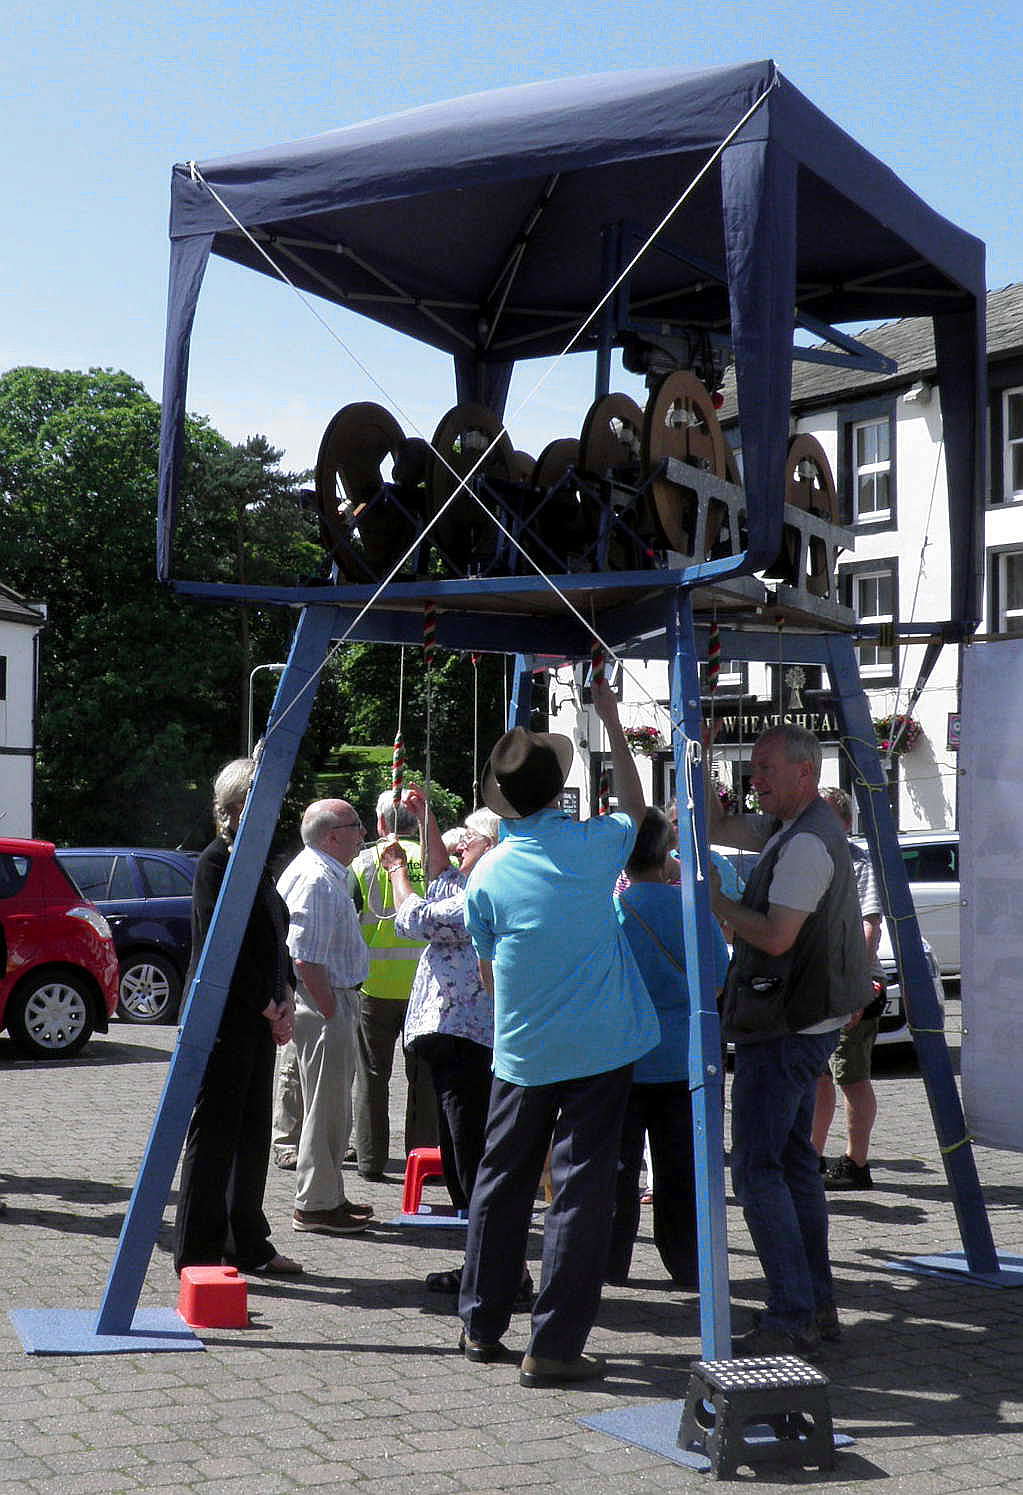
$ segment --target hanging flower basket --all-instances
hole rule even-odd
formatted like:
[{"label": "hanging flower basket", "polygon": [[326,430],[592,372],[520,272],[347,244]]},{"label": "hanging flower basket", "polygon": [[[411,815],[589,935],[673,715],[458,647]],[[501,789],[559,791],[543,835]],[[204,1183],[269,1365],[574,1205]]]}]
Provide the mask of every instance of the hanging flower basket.
[{"label": "hanging flower basket", "polygon": [[662,740],[660,732],[656,727],[649,725],[624,727],[625,736],[631,751],[635,754],[653,757],[662,748]]},{"label": "hanging flower basket", "polygon": [[922,727],[916,719],[902,715],[888,716],[872,719],[877,736],[879,749],[885,753],[892,752],[897,756],[913,750],[922,736]]}]

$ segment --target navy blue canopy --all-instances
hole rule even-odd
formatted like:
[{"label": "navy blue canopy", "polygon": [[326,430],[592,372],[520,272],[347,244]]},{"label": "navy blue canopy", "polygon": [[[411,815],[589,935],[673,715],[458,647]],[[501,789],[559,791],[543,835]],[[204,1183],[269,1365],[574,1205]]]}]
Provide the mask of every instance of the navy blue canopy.
[{"label": "navy blue canopy", "polygon": [[590,316],[623,259],[646,240],[727,138],[727,144],[636,266],[614,308],[614,338],[629,324],[697,328],[729,339],[734,352],[750,533],[748,570],[771,561],[780,542],[794,324],[838,324],[912,314],[934,316],[952,508],[953,619],[976,618],[980,549],[985,282],[983,244],[944,220],[798,92],[768,61],[692,73],[663,69],[624,72],[511,88],[424,107],[243,156],[174,167],[172,178],[170,291],[165,369],[158,552],[158,574],[169,578],[185,405],[189,338],[209,253],[273,275],[260,245],[297,285],[452,354],[461,395],[501,407],[511,365],[520,358],[555,354],[586,324],[575,348],[595,350],[602,323]]}]

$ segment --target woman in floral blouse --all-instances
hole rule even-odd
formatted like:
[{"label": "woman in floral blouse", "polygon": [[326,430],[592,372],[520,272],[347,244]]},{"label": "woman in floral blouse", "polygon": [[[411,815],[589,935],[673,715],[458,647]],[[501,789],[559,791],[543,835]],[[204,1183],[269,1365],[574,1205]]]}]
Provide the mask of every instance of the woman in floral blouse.
[{"label": "woman in floral blouse", "polygon": [[[416,814],[427,845],[428,885],[425,898],[417,895],[411,885],[401,845],[393,843],[383,848],[379,859],[390,875],[396,909],[395,932],[404,937],[428,942],[412,984],[403,1041],[429,1064],[440,1110],[448,1125],[441,1128],[441,1147],[445,1173],[454,1197],[469,1200],[482,1154],[490,1094],[493,1035],[493,1001],[481,982],[477,958],[464,922],[465,885],[470,871],[497,843],[499,820],[486,808],[469,815],[458,843],[458,868],[452,866],[435,819],[420,788],[408,788],[402,800]],[[427,1284],[436,1291],[457,1292],[459,1271],[431,1274]]]}]

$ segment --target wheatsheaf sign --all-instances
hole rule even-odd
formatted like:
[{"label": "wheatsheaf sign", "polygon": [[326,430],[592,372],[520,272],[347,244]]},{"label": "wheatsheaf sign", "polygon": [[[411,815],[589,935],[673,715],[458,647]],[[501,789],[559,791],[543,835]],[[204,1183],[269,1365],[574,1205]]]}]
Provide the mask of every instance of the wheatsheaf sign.
[{"label": "wheatsheaf sign", "polygon": [[704,699],[704,712],[708,717],[713,709],[713,718],[717,726],[716,741],[717,745],[750,744],[764,731],[782,724],[794,724],[813,732],[824,742],[839,741],[840,734],[838,720],[833,705],[821,702],[815,704],[813,709],[808,708],[779,711],[767,702],[744,703],[741,709],[722,709],[722,702],[711,707],[709,700]]}]

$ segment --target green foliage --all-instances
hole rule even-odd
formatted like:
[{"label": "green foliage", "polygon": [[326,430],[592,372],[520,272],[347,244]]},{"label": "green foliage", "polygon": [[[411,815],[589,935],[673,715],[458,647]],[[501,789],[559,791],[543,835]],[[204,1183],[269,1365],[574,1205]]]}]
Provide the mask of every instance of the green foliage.
[{"label": "green foliage", "polygon": [[[337,749],[331,756],[329,768],[316,776],[315,785],[317,796],[343,798],[352,804],[359,814],[368,832],[375,826],[377,801],[381,793],[391,787],[393,748],[385,746],[349,747]],[[458,825],[468,807],[459,796],[431,779],[430,797],[434,812],[442,830]],[[425,774],[415,766],[406,768],[406,783],[425,784]]]},{"label": "green foliage", "polygon": [[427,702],[427,677],[420,647],[406,647],[403,685],[399,650],[390,645],[346,643],[337,657],[337,682],[343,702],[344,739],[348,744],[392,742],[398,726],[401,695],[401,724],[407,763],[426,764],[428,718],[431,780],[450,787],[469,811],[474,805],[474,734],[477,741],[476,766],[480,775],[492,745],[504,729],[504,656],[482,655],[478,665],[478,722],[474,702],[474,673],[471,656],[438,649]]},{"label": "green foliage", "polygon": [[[0,375],[0,579],[29,600],[46,604],[49,619],[41,641],[35,831],[62,843],[203,844],[211,829],[208,805],[212,778],[220,764],[246,750],[249,677],[254,666],[287,660],[296,613],[288,609],[203,604],[156,583],[153,563],[160,409],[129,374],[109,370],[61,371],[25,367]],[[279,822],[277,846],[292,845],[303,806],[317,795],[314,779],[336,749],[362,748],[364,762],[338,758],[331,783],[369,819],[379,791],[390,782],[390,751],[400,714],[408,761],[424,779],[428,753],[438,819],[448,826],[477,803],[474,782],[505,722],[504,656],[483,655],[475,672],[469,655],[438,650],[429,690],[419,646],[400,651],[393,646],[349,642],[326,664]],[[300,502],[298,488],[309,476],[280,471],[280,454],[263,435],[233,446],[200,417],[187,419],[173,574],[193,581],[303,584],[324,567],[315,518]],[[259,736],[277,679],[260,671],[255,682],[253,722]]]},{"label": "green foliage", "polygon": [[[48,621],[41,647],[36,824],[38,833],[66,843],[105,841],[201,845],[209,828],[209,787],[218,765],[245,749],[245,692],[252,663],[285,658],[294,619],[281,610],[215,609],[178,596],[154,580],[154,537],[159,408],[129,375],[96,369],[83,373],[20,367],[0,377],[0,576],[20,594],[47,605]],[[203,580],[300,576],[310,568],[317,550],[312,520],[302,512],[294,490],[300,478],[278,471],[279,454],[260,436],[234,448],[201,420],[189,419],[179,532],[180,571]],[[292,783],[297,799],[307,790],[318,737],[315,727]],[[324,695],[320,726],[330,736],[338,727]]]}]

